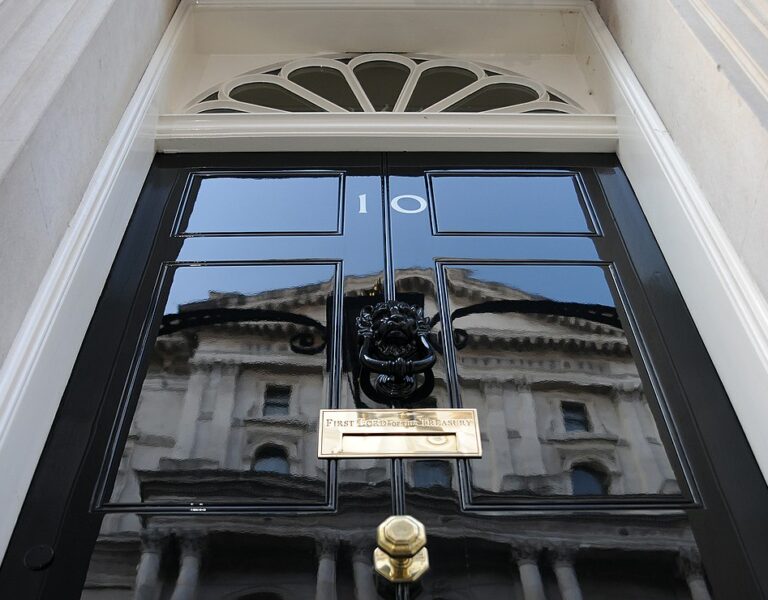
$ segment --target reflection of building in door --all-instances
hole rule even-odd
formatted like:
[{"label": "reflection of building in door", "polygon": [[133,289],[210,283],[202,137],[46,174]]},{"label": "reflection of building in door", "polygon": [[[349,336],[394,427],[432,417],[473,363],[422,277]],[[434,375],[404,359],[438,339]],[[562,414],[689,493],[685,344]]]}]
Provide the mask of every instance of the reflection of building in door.
[{"label": "reflection of building in door", "polygon": [[[321,283],[246,295],[217,291],[185,302],[163,319],[109,501],[116,504],[187,502],[307,505],[323,503],[329,466],[317,458],[317,415],[329,400],[326,333],[332,285]],[[560,302],[481,277],[483,271],[449,269],[447,283],[463,404],[478,409],[485,457],[471,463],[470,486],[474,504],[508,503],[510,499],[674,496],[680,493],[626,338],[612,307]],[[455,512],[460,483],[453,460],[408,460],[405,479],[422,521],[429,522],[430,552],[446,558],[433,562],[434,577],[425,579],[425,598],[652,599],[708,598],[693,539],[682,513],[625,513],[527,517],[523,520],[491,520],[468,510],[459,527],[438,517]],[[93,555],[83,598],[236,598],[241,599],[374,598],[370,561],[374,531],[346,518],[342,507],[325,533],[291,528],[291,515],[135,515],[128,512],[107,515]],[[341,460],[337,480],[361,511],[378,509],[389,502],[388,460]],[[479,567],[471,589],[451,579],[452,539],[471,539],[488,568]],[[428,272],[399,272],[407,292],[426,299],[425,314],[437,314]],[[342,373],[341,407],[352,408],[361,401],[349,373]],[[432,405],[448,406],[443,368],[439,364]],[[347,281],[348,298],[376,287],[373,278]],[[443,342],[436,319],[432,338],[439,350]],[[610,559],[610,574],[599,565]]]}]

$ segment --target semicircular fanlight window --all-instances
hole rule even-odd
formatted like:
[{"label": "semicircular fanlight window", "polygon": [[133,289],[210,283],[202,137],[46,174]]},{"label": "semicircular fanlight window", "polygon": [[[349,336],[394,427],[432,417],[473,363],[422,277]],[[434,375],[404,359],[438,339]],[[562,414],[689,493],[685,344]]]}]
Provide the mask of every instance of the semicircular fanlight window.
[{"label": "semicircular fanlight window", "polygon": [[309,66],[292,71],[288,76],[289,80],[323,97],[348,111],[359,112],[363,110],[343,74],[339,70],[322,66]]},{"label": "semicircular fanlight window", "polygon": [[467,69],[456,67],[435,67],[426,70],[422,73],[413,91],[406,107],[406,112],[420,112],[452,94],[477,81],[477,75]]},{"label": "semicircular fanlight window", "polygon": [[483,112],[535,101],[539,99],[539,94],[534,90],[525,86],[507,83],[499,83],[486,86],[472,93],[444,110],[447,112]]},{"label": "semicircular fanlight window", "polygon": [[464,61],[428,56],[385,53],[365,54],[348,53],[279,63],[260,68],[208,89],[188,105],[186,113],[326,112],[447,112],[480,113],[488,111],[510,113],[584,113],[583,109],[560,92],[522,75],[501,68]]},{"label": "semicircular fanlight window", "polygon": [[323,109],[306,99],[290,91],[275,83],[265,82],[244,83],[232,89],[229,95],[234,100],[245,103],[291,112],[324,112]]},{"label": "semicircular fanlight window", "polygon": [[355,67],[353,72],[376,112],[392,112],[404,85],[410,74],[410,70],[406,65],[391,61],[377,60],[363,63]]}]

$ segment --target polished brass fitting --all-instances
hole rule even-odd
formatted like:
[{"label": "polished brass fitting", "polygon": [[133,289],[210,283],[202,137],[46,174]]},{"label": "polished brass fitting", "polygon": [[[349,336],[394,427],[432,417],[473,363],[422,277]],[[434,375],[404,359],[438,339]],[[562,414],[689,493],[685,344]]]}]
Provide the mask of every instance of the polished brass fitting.
[{"label": "polished brass fitting", "polygon": [[403,515],[396,515],[388,518],[380,524],[377,530],[377,540],[378,546],[374,551],[374,565],[376,572],[393,583],[408,583],[417,581],[429,568],[429,560],[426,546],[426,531],[423,524],[411,516]]}]

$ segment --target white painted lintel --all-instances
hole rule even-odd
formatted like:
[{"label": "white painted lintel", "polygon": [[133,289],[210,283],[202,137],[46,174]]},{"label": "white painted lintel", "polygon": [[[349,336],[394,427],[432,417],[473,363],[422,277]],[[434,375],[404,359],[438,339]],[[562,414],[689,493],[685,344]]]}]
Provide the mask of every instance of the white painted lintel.
[{"label": "white painted lintel", "polygon": [[618,137],[615,117],[611,115],[499,114],[458,115],[454,113],[419,113],[281,114],[218,115],[165,115],[160,118],[156,136],[157,149],[161,152],[301,151],[396,151],[435,151],[436,147],[447,147],[454,151],[593,152],[616,152]]}]

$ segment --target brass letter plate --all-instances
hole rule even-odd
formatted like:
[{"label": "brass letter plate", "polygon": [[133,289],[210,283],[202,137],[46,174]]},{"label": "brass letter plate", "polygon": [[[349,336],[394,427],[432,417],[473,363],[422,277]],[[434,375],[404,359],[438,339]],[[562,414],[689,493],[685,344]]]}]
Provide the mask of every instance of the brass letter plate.
[{"label": "brass letter plate", "polygon": [[476,409],[384,409],[380,410],[320,410],[320,421],[318,458],[422,457],[451,457],[478,458],[482,456],[481,444]]}]

